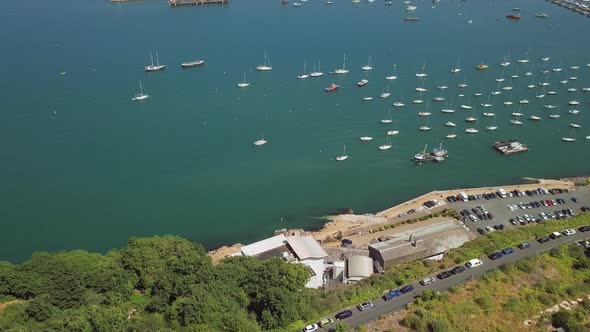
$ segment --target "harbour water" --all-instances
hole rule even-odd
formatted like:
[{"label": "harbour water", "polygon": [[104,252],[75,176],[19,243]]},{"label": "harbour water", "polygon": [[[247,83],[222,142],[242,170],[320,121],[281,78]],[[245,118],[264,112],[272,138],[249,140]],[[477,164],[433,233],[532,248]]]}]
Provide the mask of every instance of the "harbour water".
[{"label": "harbour water", "polygon": [[[297,8],[274,1],[233,1],[226,5],[169,8],[164,0],[112,4],[105,1],[5,1],[0,4],[0,56],[3,66],[0,77],[0,260],[21,261],[37,250],[85,249],[99,252],[122,246],[128,237],[175,233],[211,247],[263,238],[277,228],[316,227],[324,222],[316,217],[338,208],[353,208],[356,213],[375,212],[430,190],[509,183],[522,176],[553,177],[582,174],[589,172],[590,142],[583,139],[590,134],[590,92],[580,94],[579,115],[567,114],[567,101],[577,97],[566,87],[590,87],[590,46],[580,33],[588,30],[588,18],[543,1],[442,1],[433,8],[431,1],[417,1],[417,10],[409,15],[401,2],[386,6],[381,0],[356,6],[349,1],[336,1],[331,5],[312,0]],[[520,75],[512,84],[513,106],[503,106],[511,91],[492,98],[498,131],[485,131],[492,119],[482,116],[489,92],[496,90],[501,61],[508,56],[512,62],[503,76]],[[415,115],[427,105],[414,105],[416,74],[426,63],[425,100],[430,100],[429,132],[418,131],[426,119]],[[450,155],[444,163],[417,165],[409,160],[428,143],[431,149],[442,142]],[[305,60],[309,72],[318,62],[325,73],[340,67],[345,52],[350,74],[297,81]],[[495,152],[490,145],[503,139],[517,139],[527,144],[531,151],[508,157]],[[544,80],[539,70],[562,66],[564,72],[548,74],[556,95],[535,99],[540,90],[526,87]],[[543,121],[533,122],[523,118],[524,126],[510,126],[511,113],[518,111],[518,99],[530,100],[521,113],[542,115]],[[390,112],[401,134],[391,137],[392,150],[378,150],[391,126],[380,123]],[[164,72],[144,73],[150,52],[158,51],[161,63],[170,65]],[[438,85],[449,85],[443,96],[454,101],[455,114],[440,113],[446,102],[434,102]],[[480,134],[466,136],[464,118],[475,113]],[[390,82],[391,98],[379,98],[396,63],[398,79]],[[150,98],[143,102],[131,102],[141,80]],[[570,122],[580,123],[575,144],[560,141],[570,134]],[[256,72],[253,68],[263,63],[265,49],[273,66],[272,72]],[[182,71],[180,62],[205,59],[205,66]],[[456,139],[446,141],[446,121],[457,122]],[[519,22],[504,19],[512,7],[521,7]],[[560,119],[547,117],[556,111],[542,108],[549,102],[559,106]],[[269,143],[256,149],[252,143],[263,133]],[[365,73],[360,70],[370,56],[375,70]],[[236,87],[244,73],[251,86],[242,90]],[[342,86],[335,94],[322,91],[333,82]],[[335,162],[346,143],[349,160]],[[579,79],[562,86],[559,81],[575,75]],[[392,107],[402,94],[406,108]],[[474,69],[482,61],[491,67],[483,72]],[[374,136],[374,142],[360,143],[359,136]],[[421,17],[420,22],[403,22],[405,16]],[[456,75],[449,72],[458,62],[463,71]],[[471,103],[473,111],[459,110],[461,103]],[[361,89],[355,85],[363,77],[370,83]],[[551,15],[546,20],[534,17],[540,11]],[[530,64],[518,64],[515,59],[529,57]],[[457,84],[465,80],[470,88],[458,89]],[[536,73],[532,78],[523,76],[528,69]],[[373,101],[363,102],[365,96],[375,96]],[[480,90],[484,97],[471,97]],[[541,57],[552,57],[546,64]]]}]

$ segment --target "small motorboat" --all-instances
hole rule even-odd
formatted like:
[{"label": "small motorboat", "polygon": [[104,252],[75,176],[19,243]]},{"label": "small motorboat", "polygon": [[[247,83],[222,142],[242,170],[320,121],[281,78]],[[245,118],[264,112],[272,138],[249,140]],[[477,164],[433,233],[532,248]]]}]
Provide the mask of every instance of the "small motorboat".
[{"label": "small motorboat", "polygon": [[480,70],[484,70],[489,68],[489,66],[485,64],[479,64],[475,67]]},{"label": "small motorboat", "polygon": [[579,114],[580,111],[575,109],[571,110],[569,110],[568,113],[571,114]]},{"label": "small motorboat", "polygon": [[467,110],[471,110],[472,108],[472,106],[461,104],[463,105],[460,105],[461,108]]},{"label": "small motorboat", "polygon": [[568,105],[573,106],[579,105],[580,102],[576,100],[571,100],[573,101],[568,101]]},{"label": "small motorboat", "polygon": [[519,103],[522,104],[527,104],[530,102],[526,99],[522,99],[524,100],[520,100]]},{"label": "small motorboat", "polygon": [[422,104],[424,101],[420,99],[416,99],[412,101],[414,104]]},{"label": "small motorboat", "polygon": [[491,117],[495,116],[495,113],[488,112],[484,112],[483,115],[487,117]]},{"label": "small motorboat", "polygon": [[531,115],[533,116],[529,116],[528,119],[530,120],[537,121],[541,120],[541,118],[537,116]]},{"label": "small motorboat", "polygon": [[339,90],[339,85],[337,85],[333,83],[328,87],[323,90],[327,92],[332,92],[337,90],[338,88]]},{"label": "small motorboat", "polygon": [[479,93],[474,93],[475,98],[476,97],[479,97],[483,95],[484,94],[477,92]]},{"label": "small motorboat", "polygon": [[368,85],[368,81],[367,79],[363,79],[357,83],[357,86],[362,87],[366,85],[367,83]]},{"label": "small motorboat", "polygon": [[362,136],[361,138],[360,136],[360,140],[365,142],[368,141],[372,141],[373,139],[373,137],[366,136]]},{"label": "small motorboat", "polygon": [[448,139],[452,139],[456,138],[457,135],[455,134],[449,134],[445,137]]},{"label": "small motorboat", "polygon": [[472,134],[478,133],[479,131],[478,129],[472,128],[467,128],[466,130],[465,128],[465,133]]},{"label": "small motorboat", "polygon": [[391,130],[387,132],[388,137],[389,136],[393,136],[399,134],[399,131],[397,130]]},{"label": "small motorboat", "polygon": [[445,126],[450,127],[454,127],[457,125],[453,122],[449,121],[450,122],[446,122],[445,125]]},{"label": "small motorboat", "polygon": [[418,112],[418,116],[429,116],[432,114],[429,112]]},{"label": "small motorboat", "polygon": [[519,117],[525,115],[523,113],[515,112],[511,114],[513,115],[511,116],[515,116]]},{"label": "small motorboat", "polygon": [[455,113],[455,110],[451,109],[441,109],[441,112],[444,113]]},{"label": "small motorboat", "polygon": [[535,14],[536,17],[541,18],[548,18],[549,16],[548,14],[544,13],[539,13]]},{"label": "small motorboat", "polygon": [[494,105],[487,103],[482,104],[480,105],[485,108],[491,107]]},{"label": "small motorboat", "polygon": [[373,100],[373,97],[363,97],[363,101],[369,101]]},{"label": "small motorboat", "polygon": [[464,120],[467,122],[476,122],[477,120],[477,118],[473,117],[469,117]]},{"label": "small motorboat", "polygon": [[394,101],[393,106],[398,107],[404,107],[405,105],[404,103],[397,101],[399,102],[395,102]]},{"label": "small motorboat", "polygon": [[422,131],[427,131],[431,130],[431,127],[426,126],[423,126],[419,127],[419,130]]},{"label": "small motorboat", "polygon": [[560,114],[552,114],[548,116],[553,119],[557,119],[560,118]]},{"label": "small motorboat", "polygon": [[543,62],[546,62],[550,60],[550,57],[545,57],[541,59]]},{"label": "small motorboat", "polygon": [[522,125],[523,123],[521,121],[517,120],[510,120],[510,123],[514,125]]}]

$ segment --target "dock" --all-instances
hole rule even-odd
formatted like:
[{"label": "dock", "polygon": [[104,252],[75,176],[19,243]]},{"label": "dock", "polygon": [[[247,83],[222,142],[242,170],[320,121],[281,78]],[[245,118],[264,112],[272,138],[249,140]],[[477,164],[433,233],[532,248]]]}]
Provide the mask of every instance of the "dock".
[{"label": "dock", "polygon": [[582,0],[546,0],[548,1],[559,6],[566,8],[582,15],[584,15],[590,17],[590,7],[587,2],[586,2]]},{"label": "dock", "polygon": [[507,140],[509,141],[499,141],[493,144],[493,147],[499,152],[505,155],[509,155],[517,153],[525,152],[529,150],[527,146],[524,144],[520,142],[512,140]]},{"label": "dock", "polygon": [[169,6],[172,7],[182,6],[189,5],[195,5],[216,4],[228,4],[230,0],[169,0]]}]

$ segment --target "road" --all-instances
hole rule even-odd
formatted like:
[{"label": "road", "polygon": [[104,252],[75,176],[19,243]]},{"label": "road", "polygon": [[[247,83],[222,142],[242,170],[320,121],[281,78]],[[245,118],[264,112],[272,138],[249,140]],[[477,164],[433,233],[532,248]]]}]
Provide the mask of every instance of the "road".
[{"label": "road", "polygon": [[[359,311],[356,307],[349,307],[341,310],[347,309],[352,310],[353,315],[345,320],[349,328],[354,328],[370,321],[378,319],[381,316],[398,310],[402,308],[413,301],[414,297],[420,295],[425,289],[442,290],[446,290],[453,286],[463,283],[469,279],[476,278],[491,270],[497,269],[502,265],[516,262],[525,258],[529,258],[564,244],[587,239],[590,238],[590,233],[582,233],[576,230],[576,234],[570,236],[566,236],[541,244],[534,239],[529,240],[531,247],[523,250],[516,248],[514,253],[495,260],[491,260],[486,257],[479,257],[484,262],[481,266],[471,269],[466,268],[466,272],[441,280],[437,279],[434,283],[426,286],[422,286],[416,281],[412,284],[415,289],[414,291],[400,296],[390,301],[385,301],[381,298],[372,300],[374,307],[363,312]],[[320,329],[320,331],[330,331],[336,325],[332,325],[326,329]],[[439,271],[431,275],[436,278],[436,274],[441,273]],[[334,317],[334,313],[328,317]],[[393,284],[392,288],[397,288]]]}]

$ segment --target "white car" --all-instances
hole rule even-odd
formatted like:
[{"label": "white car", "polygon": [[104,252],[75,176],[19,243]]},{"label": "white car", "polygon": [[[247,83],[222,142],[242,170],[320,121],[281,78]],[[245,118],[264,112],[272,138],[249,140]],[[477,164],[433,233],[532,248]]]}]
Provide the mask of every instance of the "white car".
[{"label": "white car", "polygon": [[311,324],[306,326],[305,326],[303,330],[305,332],[310,332],[317,331],[319,327],[318,326],[317,324]]},{"label": "white car", "polygon": [[493,227],[487,226],[485,228],[488,232],[492,232],[495,230],[492,228]]},{"label": "white car", "polygon": [[570,236],[575,234],[576,232],[575,230],[571,229],[566,229],[566,230],[562,232],[565,236]]},{"label": "white car", "polygon": [[474,268],[479,266],[483,264],[483,262],[479,259],[472,259],[466,263],[466,266],[469,268]]}]

